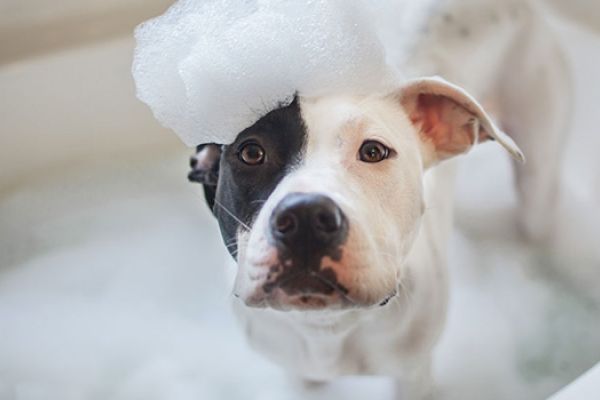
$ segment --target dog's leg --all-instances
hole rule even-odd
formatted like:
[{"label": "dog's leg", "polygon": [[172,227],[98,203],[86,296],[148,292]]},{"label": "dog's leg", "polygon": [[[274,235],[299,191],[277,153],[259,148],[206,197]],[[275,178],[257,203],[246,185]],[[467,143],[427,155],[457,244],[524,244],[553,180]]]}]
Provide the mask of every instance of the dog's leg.
[{"label": "dog's leg", "polygon": [[520,204],[518,212],[519,227],[526,238],[536,241],[544,240],[552,231],[554,210],[557,202],[559,177],[565,137],[567,132],[571,108],[571,81],[564,58],[545,22],[539,16],[532,16],[532,22],[526,26],[515,47],[508,58],[507,66],[498,82],[498,101],[500,108],[500,122],[505,131],[513,137],[527,158],[526,164],[515,163],[515,177]]}]

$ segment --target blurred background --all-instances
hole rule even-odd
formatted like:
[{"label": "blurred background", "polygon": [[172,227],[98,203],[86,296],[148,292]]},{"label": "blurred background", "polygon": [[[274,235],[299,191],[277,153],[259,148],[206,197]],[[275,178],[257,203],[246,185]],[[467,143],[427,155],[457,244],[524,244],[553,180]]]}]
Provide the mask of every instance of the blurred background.
[{"label": "blurred background", "polygon": [[[172,133],[160,127],[146,107],[136,99],[130,71],[133,47],[132,31],[136,24],[167,9],[170,0],[61,0],[1,0],[0,5],[0,399],[222,399],[391,398],[392,384],[383,378],[346,378],[315,393],[300,393],[278,368],[248,349],[229,309],[229,292],[221,269],[226,257],[217,228],[204,203],[200,189],[186,182],[188,150]],[[436,373],[442,399],[546,399],[600,361],[600,161],[596,155],[600,144],[600,36],[593,28],[600,26],[600,14],[582,13],[575,2],[555,2],[568,13],[584,21],[588,27],[557,19],[553,22],[567,53],[576,84],[575,113],[563,168],[561,198],[557,216],[560,228],[548,243],[533,246],[520,241],[514,226],[515,198],[509,161],[493,146],[484,145],[463,160],[457,195],[457,228],[451,243],[452,293],[448,325],[436,354]]]}]

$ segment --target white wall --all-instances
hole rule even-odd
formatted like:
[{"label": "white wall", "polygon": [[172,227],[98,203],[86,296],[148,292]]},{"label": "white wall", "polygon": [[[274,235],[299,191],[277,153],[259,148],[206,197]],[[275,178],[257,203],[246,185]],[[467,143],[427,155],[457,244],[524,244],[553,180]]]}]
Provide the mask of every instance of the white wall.
[{"label": "white wall", "polygon": [[563,15],[580,22],[589,28],[597,32],[600,32],[600,2],[596,0],[549,0],[558,11]]},{"label": "white wall", "polygon": [[[30,28],[29,40],[16,37],[12,47],[29,42],[48,27],[83,14],[95,18],[101,34],[93,38],[84,36],[84,41],[70,41],[67,37],[82,34],[81,25],[63,25],[61,34],[57,38],[63,37],[63,42],[56,42],[52,52],[45,53],[34,47],[26,48],[27,52],[14,53],[0,42],[0,108],[0,192],[31,178],[39,178],[53,170],[70,167],[71,163],[107,157],[137,148],[153,148],[182,146],[172,133],[159,126],[146,106],[136,99],[130,71],[133,47],[132,31],[135,25],[149,16],[149,12],[155,11],[166,4],[163,0],[143,2],[147,6],[136,10],[133,6],[142,5],[142,1],[64,1],[36,0],[37,7],[31,7],[31,1],[6,0],[0,3],[0,37]],[[106,17],[109,12],[121,10],[130,6],[128,17],[116,30],[125,29],[124,34],[113,34],[111,18]],[[7,59],[5,54],[12,54],[13,58]]]},{"label": "white wall", "polygon": [[136,24],[155,15],[161,14],[173,0],[44,0],[3,0],[0,4],[0,65],[39,54],[51,53],[66,47],[85,44],[94,41],[103,41],[111,37],[128,34]]}]

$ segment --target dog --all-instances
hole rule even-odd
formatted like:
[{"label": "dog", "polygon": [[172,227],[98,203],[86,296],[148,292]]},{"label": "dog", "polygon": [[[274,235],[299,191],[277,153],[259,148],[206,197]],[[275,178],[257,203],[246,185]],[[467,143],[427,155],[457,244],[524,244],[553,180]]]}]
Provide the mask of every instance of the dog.
[{"label": "dog", "polygon": [[554,206],[561,152],[569,118],[571,89],[568,69],[537,2],[521,0],[447,0],[435,2],[426,26],[413,27],[419,41],[400,68],[408,80],[388,93],[363,96],[335,95],[311,98],[298,94],[292,103],[273,110],[239,134],[232,144],[201,144],[192,158],[189,180],[202,183],[207,204],[218,221],[225,245],[232,257],[233,306],[252,347],[304,381],[325,382],[343,375],[387,375],[398,380],[398,396],[412,400],[432,396],[431,353],[443,328],[448,300],[446,249],[453,222],[453,184],[458,157],[484,142],[493,141],[513,157],[517,191],[520,202],[517,221],[526,239],[541,240],[551,229],[552,220],[547,217]]}]

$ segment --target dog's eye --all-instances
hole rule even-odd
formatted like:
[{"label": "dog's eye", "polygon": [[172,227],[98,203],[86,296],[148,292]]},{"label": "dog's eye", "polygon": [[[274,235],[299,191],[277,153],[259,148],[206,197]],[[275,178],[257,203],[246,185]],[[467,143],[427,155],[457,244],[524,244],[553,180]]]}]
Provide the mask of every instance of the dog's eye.
[{"label": "dog's eye", "polygon": [[259,165],[263,163],[265,159],[265,152],[263,148],[258,144],[253,142],[249,142],[242,145],[238,153],[238,158],[243,162],[248,165],[254,166]]},{"label": "dog's eye", "polygon": [[363,143],[359,151],[359,159],[364,162],[372,163],[376,163],[384,160],[388,158],[390,153],[390,149],[381,143],[377,141],[373,140],[368,140]]}]

